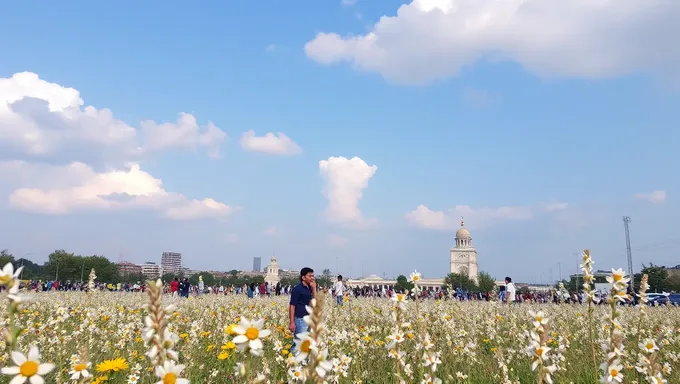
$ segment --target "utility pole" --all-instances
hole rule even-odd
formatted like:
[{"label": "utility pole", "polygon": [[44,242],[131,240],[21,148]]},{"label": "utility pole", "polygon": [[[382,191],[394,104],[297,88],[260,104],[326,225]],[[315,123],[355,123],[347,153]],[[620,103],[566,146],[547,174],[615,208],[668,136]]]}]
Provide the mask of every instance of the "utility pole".
[{"label": "utility pole", "polygon": [[81,269],[81,283],[83,283],[84,271],[84,264],[83,262]]},{"label": "utility pole", "polygon": [[631,245],[630,240],[629,223],[631,222],[631,218],[627,216],[624,216],[623,219],[625,232],[627,256],[628,268],[630,276],[630,283],[633,288],[634,286],[634,275],[632,257]]},{"label": "utility pole", "polygon": [[562,279],[561,266],[561,262],[558,262],[559,275],[560,281],[561,283]]},{"label": "utility pole", "polygon": [[59,264],[57,263],[56,273],[55,277],[55,281],[58,281],[58,276]]}]

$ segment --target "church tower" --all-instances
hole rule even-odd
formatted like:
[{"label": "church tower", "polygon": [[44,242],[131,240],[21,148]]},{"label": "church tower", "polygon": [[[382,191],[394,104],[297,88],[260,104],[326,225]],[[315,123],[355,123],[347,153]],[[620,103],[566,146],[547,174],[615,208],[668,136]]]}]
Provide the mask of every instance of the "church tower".
[{"label": "church tower", "polygon": [[472,243],[472,239],[468,230],[465,227],[464,220],[461,216],[461,226],[456,233],[455,240],[455,246],[450,249],[450,272],[468,276],[473,281],[478,282],[477,252]]},{"label": "church tower", "polygon": [[269,283],[270,286],[275,286],[279,281],[279,266],[276,259],[276,255],[272,255],[270,262],[267,267],[267,270],[265,278],[265,282]]}]

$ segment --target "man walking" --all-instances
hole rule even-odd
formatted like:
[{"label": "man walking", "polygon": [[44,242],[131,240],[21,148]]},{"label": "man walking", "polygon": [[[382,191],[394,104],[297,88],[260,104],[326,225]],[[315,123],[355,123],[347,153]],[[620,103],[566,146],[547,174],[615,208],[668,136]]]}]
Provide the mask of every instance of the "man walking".
[{"label": "man walking", "polygon": [[338,275],[337,280],[337,281],[334,286],[334,294],[336,297],[336,302],[338,306],[342,306],[343,304],[343,300],[344,286],[343,279],[342,275]]},{"label": "man walking", "polygon": [[[295,336],[308,330],[308,325],[304,322],[304,317],[308,315],[306,307],[310,305],[312,299],[316,294],[316,283],[313,269],[304,266],[300,272],[300,283],[292,289],[289,307],[289,321],[290,319],[289,329]],[[292,350],[296,349],[296,345],[293,345]]]},{"label": "man walking", "polygon": [[509,303],[515,303],[516,301],[516,289],[514,283],[512,283],[512,279],[510,277],[506,277],[505,279],[506,287],[506,301]]}]

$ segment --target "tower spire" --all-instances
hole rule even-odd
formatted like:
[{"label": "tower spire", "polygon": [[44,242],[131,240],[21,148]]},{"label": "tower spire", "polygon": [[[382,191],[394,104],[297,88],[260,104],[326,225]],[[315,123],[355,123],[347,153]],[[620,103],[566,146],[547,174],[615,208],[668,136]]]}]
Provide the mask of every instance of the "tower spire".
[{"label": "tower spire", "polygon": [[464,227],[465,223],[464,225],[464,218],[465,217],[461,216],[461,220],[460,224],[461,222],[461,227]]}]

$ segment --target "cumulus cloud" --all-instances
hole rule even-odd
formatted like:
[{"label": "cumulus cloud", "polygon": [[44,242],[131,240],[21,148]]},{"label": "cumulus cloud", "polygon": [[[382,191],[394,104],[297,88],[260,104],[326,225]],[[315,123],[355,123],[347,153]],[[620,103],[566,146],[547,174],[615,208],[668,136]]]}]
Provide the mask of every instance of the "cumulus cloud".
[{"label": "cumulus cloud", "polygon": [[206,148],[211,156],[217,156],[226,134],[210,122],[205,129],[201,129],[193,115],[182,113],[176,123],[159,123],[144,120],[137,129],[116,118],[110,110],[86,106],[77,90],[43,80],[36,74],[24,71],[9,78],[0,78],[0,160],[17,159],[66,163],[77,161],[91,164],[97,162],[116,166],[131,160],[137,160],[144,155],[161,150]]},{"label": "cumulus cloud", "polygon": [[635,194],[633,198],[640,200],[644,200],[656,204],[660,204],[666,201],[666,192],[661,190],[657,190],[649,193],[643,193]]},{"label": "cumulus cloud", "polygon": [[84,163],[73,163],[67,166],[59,166],[43,164],[33,164],[17,161],[0,164],[0,174],[4,178],[13,176],[21,179],[24,186],[13,191],[8,198],[11,207],[25,211],[49,214],[65,214],[86,211],[103,211],[133,209],[144,209],[153,210],[170,219],[186,220],[227,217],[237,209],[211,199],[194,200],[177,193],[168,192],[163,187],[162,181],[142,170],[138,164],[131,164],[128,169],[98,173]]},{"label": "cumulus cloud", "polygon": [[240,140],[241,147],[247,151],[256,152],[260,152],[274,155],[287,156],[295,155],[301,153],[301,149],[294,141],[284,134],[280,132],[276,134],[270,132],[258,137],[252,129],[243,133]]},{"label": "cumulus cloud", "polygon": [[328,205],[325,214],[329,222],[341,224],[352,227],[366,227],[374,224],[377,220],[364,217],[358,206],[369,181],[377,171],[377,166],[373,165],[369,166],[365,161],[358,157],[348,159],[344,157],[330,157],[319,162],[319,167],[324,183],[323,192],[328,201]]},{"label": "cumulus cloud", "polygon": [[142,170],[139,160],[161,150],[206,148],[211,156],[217,156],[226,134],[210,122],[205,129],[201,129],[192,115],[182,113],[176,123],[158,123],[145,121],[135,128],[114,117],[110,110],[85,105],[77,90],[42,80],[34,73],[25,72],[16,74],[9,78],[0,78],[0,176],[4,181],[0,187],[0,194],[6,194],[10,207],[20,210],[50,214],[64,214],[83,211],[105,211],[135,209],[152,210],[169,219],[186,220],[209,218],[221,219],[235,212],[236,208],[209,198],[194,200],[179,193],[166,191],[161,180]]},{"label": "cumulus cloud", "polygon": [[674,37],[680,35],[680,2],[673,0],[571,0],[555,1],[533,0],[414,0],[408,4],[401,5],[394,16],[382,16],[367,34],[342,36],[336,33],[320,33],[304,47],[308,57],[322,64],[349,63],[359,70],[377,72],[390,81],[405,84],[423,84],[457,75],[463,69],[480,61],[512,61],[541,76],[561,76],[587,78],[601,78],[636,73],[654,73],[680,80],[680,47]]},{"label": "cumulus cloud", "polygon": [[428,229],[444,231],[451,230],[459,227],[461,217],[465,217],[466,221],[473,223],[476,228],[491,225],[496,222],[505,221],[521,221],[531,219],[534,213],[531,207],[519,206],[507,206],[495,208],[473,208],[467,205],[458,205],[446,211],[436,211],[431,209],[424,205],[419,205],[416,209],[406,214],[405,218],[413,224],[420,227]]}]

